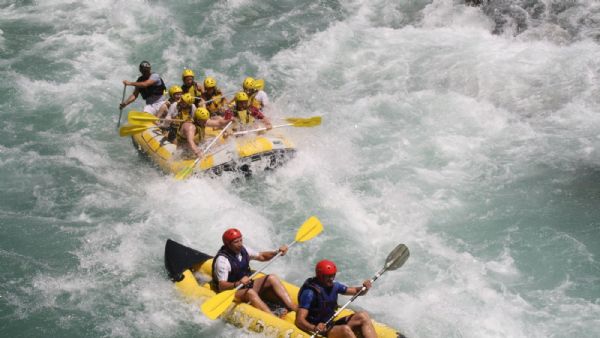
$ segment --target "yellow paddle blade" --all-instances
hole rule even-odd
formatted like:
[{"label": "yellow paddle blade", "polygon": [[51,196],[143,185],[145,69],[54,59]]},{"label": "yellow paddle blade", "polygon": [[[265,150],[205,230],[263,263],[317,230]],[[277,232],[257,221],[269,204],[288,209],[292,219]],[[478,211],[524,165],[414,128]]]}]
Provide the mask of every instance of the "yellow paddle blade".
[{"label": "yellow paddle blade", "polygon": [[191,166],[189,166],[181,170],[176,174],[174,178],[177,180],[183,180],[187,178],[193,171],[193,167]]},{"label": "yellow paddle blade", "polygon": [[255,79],[254,82],[254,89],[259,90],[263,90],[264,88],[264,83],[265,85],[264,79]]},{"label": "yellow paddle blade", "polygon": [[209,318],[213,320],[223,313],[230,305],[234,300],[235,294],[237,289],[230,290],[224,291],[214,296],[208,300],[203,303],[201,307],[202,312]]},{"label": "yellow paddle blade", "polygon": [[296,234],[295,241],[299,242],[303,242],[309,240],[313,238],[323,231],[323,227],[319,219],[312,215],[309,219],[304,222]]},{"label": "yellow paddle blade", "polygon": [[135,124],[140,122],[153,121],[157,121],[160,119],[152,114],[146,112],[130,111],[128,115],[128,122],[131,124]]},{"label": "yellow paddle blade", "polygon": [[[175,175],[175,179],[178,180],[183,180],[187,178],[190,174],[192,174],[194,167],[200,162],[200,158],[197,158],[192,165],[188,166],[181,170]],[[205,152],[208,148],[208,146],[206,150],[205,148]]]},{"label": "yellow paddle blade", "polygon": [[316,126],[321,124],[321,116],[313,116],[315,117],[305,118],[296,118],[292,117],[284,119],[288,122],[293,124],[292,125],[292,126],[297,127],[311,127]]},{"label": "yellow paddle blade", "polygon": [[152,127],[153,126],[143,125],[137,125],[133,124],[135,125],[126,125],[120,128],[119,130],[119,134],[121,137],[134,135],[135,134],[140,133]]}]

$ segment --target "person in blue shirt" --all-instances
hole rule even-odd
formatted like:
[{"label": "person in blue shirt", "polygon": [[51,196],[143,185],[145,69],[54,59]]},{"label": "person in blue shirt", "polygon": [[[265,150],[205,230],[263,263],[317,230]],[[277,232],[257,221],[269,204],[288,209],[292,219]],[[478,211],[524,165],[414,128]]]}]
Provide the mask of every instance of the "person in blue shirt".
[{"label": "person in blue shirt", "polygon": [[344,317],[334,321],[328,326],[324,325],[334,314],[338,306],[337,302],[338,294],[349,295],[355,295],[361,290],[363,285],[367,290],[361,295],[364,295],[371,288],[371,280],[364,281],[362,286],[349,287],[334,280],[337,272],[337,268],[334,262],[327,260],[323,260],[318,262],[315,268],[316,276],[306,280],[298,292],[298,307],[295,325],[299,328],[307,332],[314,332],[330,338],[352,338],[356,337],[355,331],[361,332],[363,338],[376,338],[377,336],[371,320],[368,314],[363,311]]}]

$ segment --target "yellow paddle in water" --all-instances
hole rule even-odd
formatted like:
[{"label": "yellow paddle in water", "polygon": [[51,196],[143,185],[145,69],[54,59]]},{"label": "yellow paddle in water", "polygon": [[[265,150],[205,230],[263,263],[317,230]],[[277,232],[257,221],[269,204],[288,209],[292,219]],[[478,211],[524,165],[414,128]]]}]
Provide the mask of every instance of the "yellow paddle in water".
[{"label": "yellow paddle in water", "polygon": [[[287,121],[291,123],[273,126],[272,129],[290,126],[295,127],[312,127],[317,126],[321,124],[321,116],[317,116],[309,118],[286,118],[286,122]],[[267,130],[266,127],[251,130],[236,132],[232,135],[240,135]]]},{"label": "yellow paddle in water", "polygon": [[[198,157],[191,166],[186,167],[178,172],[175,176],[176,181],[177,180],[182,180],[186,178],[192,173],[195,166],[200,162],[201,158],[199,157]],[[208,151],[214,144],[223,134],[232,124],[231,120],[223,129],[210,143],[203,151],[205,155]]]},{"label": "yellow paddle in water", "polygon": [[[219,293],[202,304],[201,308],[203,313],[209,318],[214,320],[225,311],[234,300],[235,294],[243,285],[239,284],[236,288]],[[313,238],[323,231],[322,223],[314,216],[312,216],[306,220],[298,230],[294,241],[288,245],[288,248],[292,247],[295,243],[307,241]],[[252,279],[259,273],[266,268],[282,254],[279,251],[270,261],[252,274],[249,278]]]}]

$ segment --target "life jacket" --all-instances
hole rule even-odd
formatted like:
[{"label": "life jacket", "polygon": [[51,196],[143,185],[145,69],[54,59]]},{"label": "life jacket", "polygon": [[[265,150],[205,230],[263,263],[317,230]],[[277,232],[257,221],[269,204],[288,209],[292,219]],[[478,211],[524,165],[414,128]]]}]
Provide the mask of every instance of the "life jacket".
[{"label": "life jacket", "polygon": [[[165,84],[162,78],[160,78],[160,82],[161,83],[157,84],[156,83],[151,86],[144,88],[142,88],[138,87],[138,90],[144,100],[151,96],[161,96],[165,93],[166,88]],[[141,76],[135,81],[138,82],[142,82],[148,80],[152,74],[151,74],[147,76]]]},{"label": "life jacket", "polygon": [[254,123],[255,119],[249,111],[250,110],[234,110],[234,115],[242,125],[249,125]]},{"label": "life jacket", "polygon": [[300,297],[303,291],[307,289],[312,289],[316,297],[311,304],[311,307],[308,311],[306,319],[313,324],[324,323],[331,318],[338,306],[337,301],[338,295],[335,287],[330,290],[329,294],[326,289],[319,284],[315,276],[306,280],[298,292],[298,302],[300,301]]},{"label": "life jacket", "polygon": [[257,99],[255,97],[258,92],[257,92],[253,94],[249,97],[249,105],[250,107],[254,107],[260,109],[264,106],[263,105],[262,102]]},{"label": "life jacket", "polygon": [[204,100],[207,101],[211,101],[206,104],[206,107],[212,115],[218,112],[223,105],[223,98],[222,93],[220,89],[216,88],[214,94],[212,95],[207,94],[206,92],[201,95]]},{"label": "life jacket", "polygon": [[[189,122],[184,122],[180,124],[179,128],[177,129],[176,138],[178,147],[188,147],[187,138],[187,136],[183,133],[182,128],[185,123],[195,123],[192,121],[187,121]],[[205,133],[204,128],[198,125],[195,125],[196,129],[195,135],[194,136],[194,140],[193,140],[195,144],[199,144],[205,137]]]},{"label": "life jacket", "polygon": [[191,110],[192,112],[191,106],[186,107],[188,108],[183,109],[179,109],[179,104],[178,106],[177,114],[176,118],[182,120],[188,121],[192,121]]},{"label": "life jacket", "polygon": [[193,81],[191,85],[187,85],[183,84],[181,86],[183,94],[188,93],[192,95],[195,99],[195,103],[197,107],[198,105],[199,100],[200,99],[196,98],[201,96],[201,92],[197,90],[197,82]]},{"label": "life jacket", "polygon": [[241,253],[241,261],[237,260],[236,254],[224,246],[222,246],[217,253],[213,259],[212,266],[212,279],[213,287],[218,291],[218,283],[215,266],[217,258],[220,256],[224,256],[229,262],[231,269],[228,276],[227,282],[233,283],[240,280],[242,277],[251,275],[250,265],[249,267],[250,258],[248,253],[246,249],[242,246]]}]

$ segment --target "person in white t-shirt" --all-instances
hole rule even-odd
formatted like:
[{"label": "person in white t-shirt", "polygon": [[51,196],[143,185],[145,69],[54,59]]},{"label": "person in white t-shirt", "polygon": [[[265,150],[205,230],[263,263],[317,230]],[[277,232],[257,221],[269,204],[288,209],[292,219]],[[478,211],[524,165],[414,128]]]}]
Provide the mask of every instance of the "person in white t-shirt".
[{"label": "person in white t-shirt", "polygon": [[243,91],[249,96],[250,100],[249,106],[258,109],[262,111],[269,106],[269,99],[267,93],[263,89],[264,85],[264,81],[261,79],[253,79],[252,77],[248,77],[242,82]]},{"label": "person in white t-shirt", "polygon": [[258,252],[244,246],[241,232],[237,229],[231,228],[224,232],[222,239],[224,244],[215,256],[212,267],[213,281],[213,285],[218,292],[233,289],[240,285],[244,286],[236,292],[235,297],[238,301],[244,302],[248,302],[255,307],[265,312],[273,314],[270,309],[259,296],[264,291],[271,290],[289,311],[296,311],[298,306],[293,303],[290,295],[276,275],[271,274],[251,280],[249,277],[251,273],[249,264],[249,260],[267,261],[271,260],[279,251],[284,256],[288,249],[287,245],[281,246],[278,250]]}]

